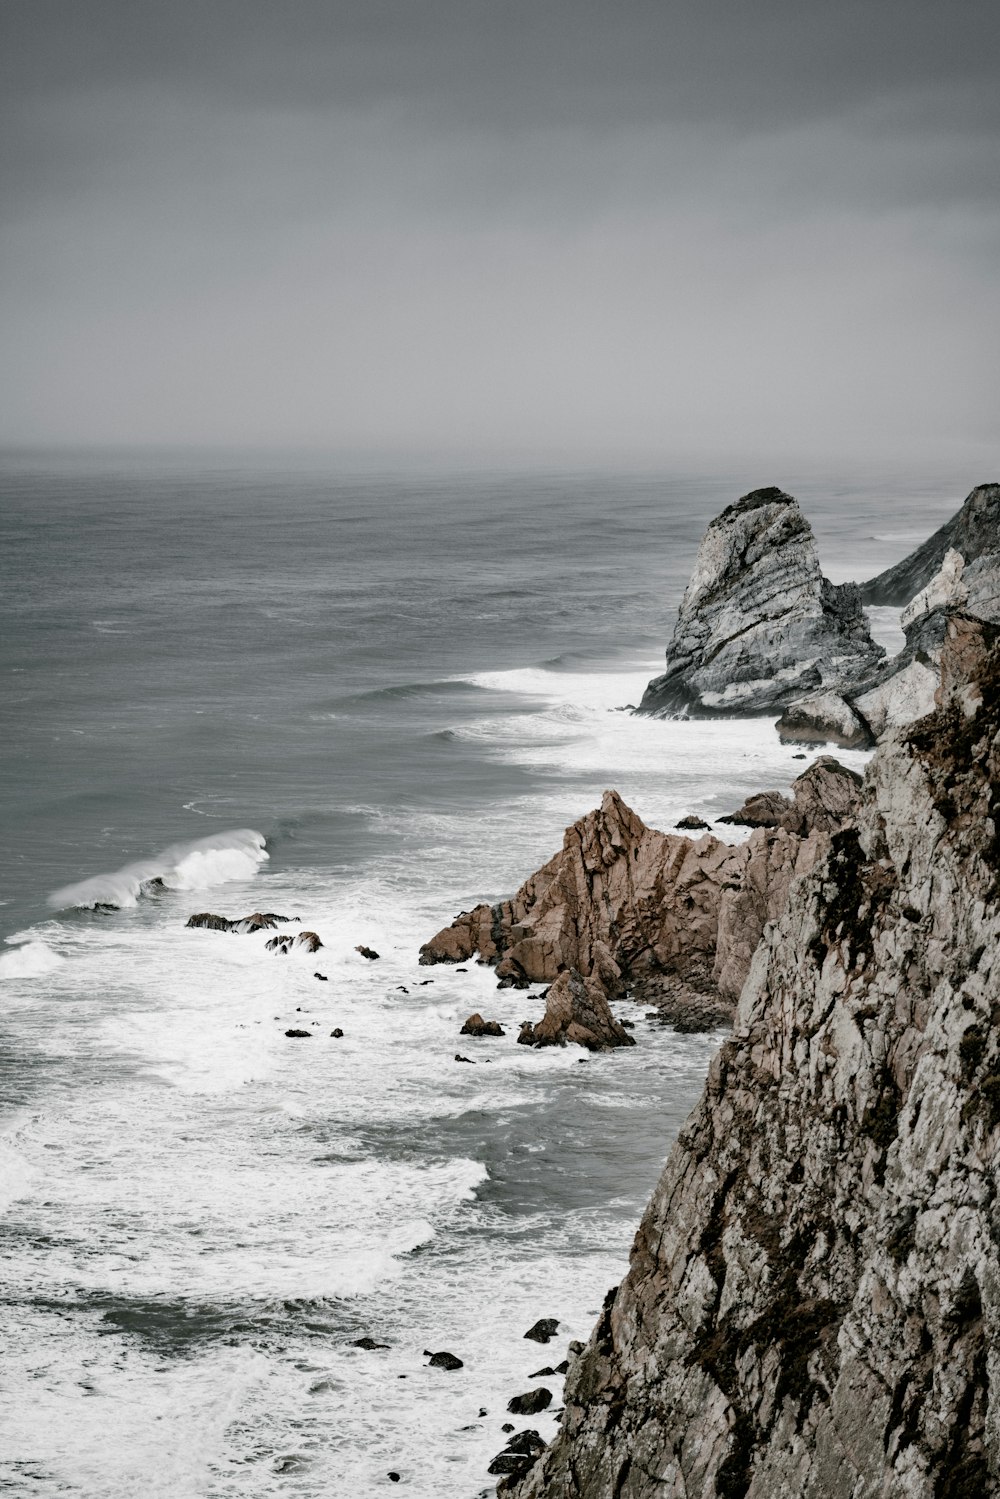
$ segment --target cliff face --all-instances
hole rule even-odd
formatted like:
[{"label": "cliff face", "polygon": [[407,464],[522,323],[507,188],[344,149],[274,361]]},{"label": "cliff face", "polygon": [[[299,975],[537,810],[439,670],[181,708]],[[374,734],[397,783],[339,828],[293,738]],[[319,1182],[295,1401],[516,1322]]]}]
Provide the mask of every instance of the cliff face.
[{"label": "cliff face", "polygon": [[766,930],[737,1009],[734,1033],[714,1061],[703,1097],[678,1139],[639,1229],[627,1278],[609,1297],[590,1342],[569,1369],[562,1430],[533,1470],[507,1489],[524,1499],[828,1499],[975,1499],[1000,1492],[1000,1245],[997,1195],[1000,1137],[1000,658],[994,627],[957,618],[948,624],[937,712],[881,746],[868,769],[856,825],[836,831],[811,874],[793,885],[784,915]]},{"label": "cliff face", "polygon": [[638,711],[659,716],[685,710],[700,715],[760,714],[775,711],[811,690],[843,687],[877,666],[885,654],[870,636],[856,585],[833,586],[821,574],[813,533],[794,499],[774,487],[751,493],[713,519],[701,544],[668,650],[665,673],[649,683]]},{"label": "cliff face", "polygon": [[956,550],[968,565],[987,552],[1000,550],[1000,484],[986,484],[975,487],[959,511],[924,543],[901,561],[861,586],[862,599],[865,604],[905,605],[928,584],[941,567],[949,550]]}]

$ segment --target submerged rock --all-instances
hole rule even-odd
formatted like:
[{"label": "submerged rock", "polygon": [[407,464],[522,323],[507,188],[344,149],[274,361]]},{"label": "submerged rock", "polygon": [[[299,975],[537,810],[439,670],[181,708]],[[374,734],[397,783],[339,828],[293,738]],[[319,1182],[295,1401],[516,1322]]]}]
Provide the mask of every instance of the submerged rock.
[{"label": "submerged rock", "polygon": [[958,553],[967,565],[987,553],[1000,551],[1000,484],[979,485],[969,494],[960,510],[927,540],[901,561],[861,585],[861,596],[865,604],[902,606],[909,603],[939,573],[950,550]]},{"label": "submerged rock", "polygon": [[311,1038],[313,1033],[309,1030],[291,1028],[284,1032],[286,1038]]},{"label": "submerged rock", "polygon": [[187,928],[200,928],[244,934],[250,933],[263,929],[272,929],[279,925],[297,919],[270,912],[256,912],[246,917],[231,919],[212,913],[196,913],[189,917],[186,923]]},{"label": "submerged rock", "polygon": [[667,653],[665,673],[649,683],[637,712],[659,716],[689,713],[698,716],[734,716],[775,712],[810,690],[837,690],[872,669],[884,656],[883,649],[872,641],[856,584],[832,585],[821,574],[813,533],[794,499],[774,487],[750,493],[713,519],[700,546]]},{"label": "submerged rock", "polygon": [[[649,1499],[661,1495],[768,1499],[855,1499],[861,1495],[963,1499],[1000,1492],[1000,1387],[995,1368],[1000,1336],[1000,1253],[994,1216],[1000,1163],[1000,843],[1000,627],[960,617],[946,625],[936,712],[880,745],[867,771],[855,824],[836,831],[763,938],[737,1009],[733,1036],[713,1061],[703,1097],[681,1132],[635,1238],[628,1277],[609,1297],[589,1342],[567,1373],[565,1412],[554,1444],[509,1491],[522,1499]],[[752,837],[790,837],[783,829],[764,829]]]},{"label": "submerged rock", "polygon": [[355,951],[359,953],[364,958],[370,961],[378,961],[381,955],[376,951],[362,944],[355,947]]}]

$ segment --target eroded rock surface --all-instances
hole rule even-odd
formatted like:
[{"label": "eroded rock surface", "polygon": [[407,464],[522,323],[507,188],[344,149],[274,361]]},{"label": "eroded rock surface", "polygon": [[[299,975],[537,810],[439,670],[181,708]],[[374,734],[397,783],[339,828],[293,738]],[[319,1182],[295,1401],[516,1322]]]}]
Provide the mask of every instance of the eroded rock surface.
[{"label": "eroded rock surface", "polygon": [[[605,792],[601,807],[567,829],[561,851],[526,882],[511,900],[465,912],[421,948],[420,963],[461,962],[477,954],[495,966],[500,979],[553,983],[570,970],[584,983],[595,978],[607,997],[623,990],[676,1016],[685,1029],[704,1028],[727,1016],[740,990],[765,922],[780,916],[792,878],[813,866],[819,840],[852,816],[859,779],[828,757],[821,757],[794,783],[792,799],[771,792],[769,804],[781,827],[754,831],[746,843],[733,847],[710,835],[695,839],[649,829],[615,792]],[[563,1007],[575,992],[564,985],[549,1002]]]},{"label": "eroded rock surface", "polygon": [[774,487],[749,493],[711,522],[697,554],[693,575],[682,599],[663,674],[649,683],[638,711],[659,716],[687,712],[697,715],[733,716],[776,712],[811,690],[837,690],[872,670],[885,654],[871,638],[856,584],[833,585],[821,574],[813,533],[795,500]]},{"label": "eroded rock surface", "polygon": [[880,746],[867,771],[857,822],[835,832],[810,873],[792,886],[785,911],[764,935],[738,1006],[733,1034],[711,1066],[704,1095],[682,1131],[640,1226],[626,1280],[609,1297],[590,1341],[569,1367],[565,1414],[555,1442],[526,1476],[500,1487],[522,1499],[965,1499],[1000,1493],[1000,1234],[997,1230],[1000,1094],[1000,632],[988,623],[960,617],[946,625],[937,711]]},{"label": "eroded rock surface", "polygon": [[925,542],[900,562],[860,586],[863,603],[902,606],[908,604],[918,592],[926,587],[940,570],[948,552],[952,550],[961,555],[967,565],[986,553],[1000,551],[1000,485],[993,483],[978,486],[970,493],[960,510]]},{"label": "eroded rock surface", "polygon": [[608,993],[601,978],[596,973],[585,978],[574,968],[561,973],[546,993],[546,1006],[543,1018],[535,1024],[525,1021],[517,1038],[519,1043],[538,1047],[553,1045],[577,1044],[594,1051],[635,1045],[634,1037],[613,1016],[608,1000]]}]

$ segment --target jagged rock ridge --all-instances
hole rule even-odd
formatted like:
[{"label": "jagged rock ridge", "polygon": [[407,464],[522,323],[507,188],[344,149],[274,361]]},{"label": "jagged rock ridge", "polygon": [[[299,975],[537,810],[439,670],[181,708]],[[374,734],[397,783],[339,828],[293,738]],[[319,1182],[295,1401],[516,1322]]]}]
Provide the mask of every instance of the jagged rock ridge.
[{"label": "jagged rock ridge", "polygon": [[776,488],[766,488],[746,495],[712,521],[699,548],[692,577],[682,599],[663,674],[649,683],[638,711],[659,716],[687,712],[700,716],[762,714],[780,709],[806,692],[822,689],[838,690],[874,668],[885,654],[871,638],[856,584],[834,585],[822,576],[812,531],[794,499]]},{"label": "jagged rock ridge", "polygon": [[420,963],[463,962],[477,954],[494,965],[502,983],[554,982],[567,971],[598,980],[609,996],[626,988],[644,1000],[668,1005],[676,1022],[691,1028],[728,1019],[765,923],[781,914],[791,881],[812,867],[831,833],[852,816],[859,778],[828,757],[821,757],[794,782],[792,799],[771,796],[771,826],[756,829],[745,843],[734,847],[708,834],[696,840],[648,828],[615,791],[605,792],[601,807],[566,830],[562,850],[523,884],[512,899],[464,912],[421,948]]},{"label": "jagged rock ridge", "polygon": [[765,932],[737,1009],[734,1033],[712,1064],[704,1096],[682,1131],[639,1228],[627,1278],[608,1298],[594,1334],[568,1372],[565,1413],[555,1442],[525,1478],[500,1487],[522,1499],[971,1499],[1000,1492],[1000,1235],[997,1200],[1000,1130],[1000,630],[960,617],[948,623],[936,713],[881,745],[868,769],[857,824],[837,831],[812,873],[793,886],[785,914]]},{"label": "jagged rock ridge", "polygon": [[978,486],[972,490],[959,511],[930,537],[903,560],[861,585],[862,601],[867,604],[904,606],[928,583],[941,567],[948,552],[955,549],[968,565],[985,553],[1000,550],[1000,484],[992,483]]}]

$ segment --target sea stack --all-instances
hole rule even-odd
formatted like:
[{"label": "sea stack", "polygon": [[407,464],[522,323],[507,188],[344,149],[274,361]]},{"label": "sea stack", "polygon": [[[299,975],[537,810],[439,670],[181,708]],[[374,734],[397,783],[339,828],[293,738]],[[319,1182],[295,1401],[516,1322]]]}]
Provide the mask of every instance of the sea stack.
[{"label": "sea stack", "polygon": [[628,1276],[608,1297],[589,1343],[569,1367],[561,1426],[554,1442],[528,1474],[500,1486],[521,1499],[851,1499],[876,1495],[922,1499],[977,1499],[1000,1491],[1000,1262],[996,1218],[1000,1147],[1000,796],[1000,628],[959,615],[945,629],[936,711],[907,730],[885,738],[868,767],[855,822],[835,833],[811,873],[792,885],[785,912],[766,928],[737,1008],[734,1033],[713,1062],[702,1099],[680,1133],[636,1236]]},{"label": "sea stack", "polygon": [[774,487],[752,491],[712,520],[699,549],[692,578],[684,594],[666,660],[666,672],[649,683],[638,710],[647,715],[742,716],[775,713],[809,692],[838,691],[870,674],[884,659],[884,651],[871,639],[857,584],[832,585],[822,574],[812,532],[795,499]]}]

